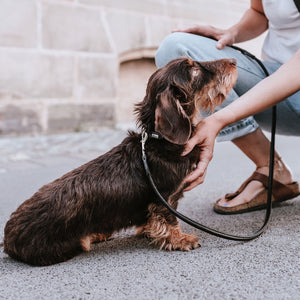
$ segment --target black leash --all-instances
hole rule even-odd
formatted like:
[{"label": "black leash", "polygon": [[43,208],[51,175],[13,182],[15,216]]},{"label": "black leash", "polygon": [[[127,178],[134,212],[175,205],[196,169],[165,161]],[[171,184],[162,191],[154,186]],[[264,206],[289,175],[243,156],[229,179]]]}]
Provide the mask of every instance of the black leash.
[{"label": "black leash", "polygon": [[[268,191],[267,204],[265,218],[264,222],[261,228],[257,231],[251,235],[247,236],[238,236],[225,233],[219,231],[208,227],[197,222],[191,219],[180,213],[170,206],[160,193],[157,188],[154,182],[147,162],[147,158],[145,148],[145,144],[148,138],[148,133],[143,128],[142,135],[142,159],[146,174],[153,189],[161,203],[173,214],[180,219],[186,223],[200,230],[218,237],[230,240],[241,241],[247,241],[252,240],[256,238],[262,234],[266,229],[271,216],[272,204],[272,193],[273,181],[274,163],[275,143],[276,121],[276,105],[272,109],[272,118],[271,141],[270,151],[269,170],[269,176]],[[261,61],[253,55],[247,51],[243,49],[236,46],[230,46],[234,49],[238,50],[243,54],[255,60],[260,66],[266,75],[266,76],[270,76],[267,70]],[[160,135],[156,133],[150,133],[150,137],[155,138],[160,138]]]}]

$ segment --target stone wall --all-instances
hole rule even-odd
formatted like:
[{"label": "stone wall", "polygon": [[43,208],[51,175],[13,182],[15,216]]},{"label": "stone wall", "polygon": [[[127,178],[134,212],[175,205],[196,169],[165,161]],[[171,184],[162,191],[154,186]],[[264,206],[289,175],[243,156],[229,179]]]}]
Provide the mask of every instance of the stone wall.
[{"label": "stone wall", "polygon": [[[184,24],[209,23],[218,26],[227,27],[237,21],[249,4],[247,0],[176,0],[172,1],[164,0],[0,0],[0,129],[1,135],[49,133],[64,131],[89,130],[103,126],[116,126],[116,124],[133,120],[128,106],[133,102],[128,99],[132,93],[136,98],[141,97],[145,87],[147,78],[154,69],[153,60],[144,60],[144,58],[153,58],[156,49],[164,37],[173,29]],[[128,87],[127,92],[123,93],[124,85]],[[132,82],[140,85],[137,90]],[[135,64],[138,71],[135,79]]]}]

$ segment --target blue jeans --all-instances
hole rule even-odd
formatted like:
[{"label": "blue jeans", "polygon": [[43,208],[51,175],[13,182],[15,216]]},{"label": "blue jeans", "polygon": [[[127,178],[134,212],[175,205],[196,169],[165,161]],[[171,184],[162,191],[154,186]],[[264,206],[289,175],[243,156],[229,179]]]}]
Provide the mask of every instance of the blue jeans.
[{"label": "blue jeans", "polygon": [[[167,64],[171,60],[179,57],[186,56],[198,61],[207,61],[224,58],[235,58],[237,62],[238,78],[235,86],[229,94],[221,106],[216,109],[216,111],[227,105],[249,90],[266,76],[264,72],[256,61],[244,55],[238,51],[230,47],[226,47],[221,50],[216,49],[216,41],[205,37],[180,32],[176,32],[166,37],[157,51],[155,59],[157,67],[161,67]],[[300,136],[300,90],[277,105],[277,134]],[[272,117],[271,108],[258,114],[241,120],[226,127],[218,134],[218,141],[225,141],[232,140],[250,133],[256,130],[259,126],[265,130],[270,131]],[[274,73],[281,65],[280,63],[275,63],[263,62],[270,74]]]}]

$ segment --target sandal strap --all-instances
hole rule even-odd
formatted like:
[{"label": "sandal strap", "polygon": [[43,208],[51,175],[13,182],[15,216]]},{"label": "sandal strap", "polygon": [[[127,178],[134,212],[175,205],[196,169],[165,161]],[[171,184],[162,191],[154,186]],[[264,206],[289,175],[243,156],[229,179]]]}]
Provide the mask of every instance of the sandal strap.
[{"label": "sandal strap", "polygon": [[227,193],[225,196],[225,197],[227,200],[231,200],[240,194],[245,188],[253,179],[253,175],[256,173],[254,172],[249,178],[244,181],[237,191],[232,193]]},{"label": "sandal strap", "polygon": [[[248,178],[240,187],[235,193],[230,193],[225,195],[226,200],[231,200],[241,193],[245,188],[248,184],[250,182],[254,180],[261,182],[266,189],[268,189],[269,179],[269,177],[263,174],[256,172],[254,172],[251,177]],[[274,201],[281,201],[294,195],[294,191],[287,186],[274,179],[273,180],[273,185],[272,194],[274,198]]]},{"label": "sandal strap", "polygon": [[[275,201],[281,201],[294,195],[294,191],[291,189],[286,185],[274,179],[273,180],[273,185],[272,194],[274,198]],[[254,172],[252,176],[253,179],[251,180],[256,180],[261,182],[264,186],[267,190],[268,189],[269,179],[269,177],[260,173],[256,172]]]}]

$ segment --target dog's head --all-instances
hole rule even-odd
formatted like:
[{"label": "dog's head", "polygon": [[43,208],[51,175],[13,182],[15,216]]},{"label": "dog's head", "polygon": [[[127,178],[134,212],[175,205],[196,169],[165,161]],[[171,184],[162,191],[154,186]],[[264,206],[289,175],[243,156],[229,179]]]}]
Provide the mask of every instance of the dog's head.
[{"label": "dog's head", "polygon": [[200,110],[204,111],[208,110],[212,111],[225,100],[226,96],[235,83],[237,77],[236,64],[236,60],[232,59],[222,59],[214,61],[204,62],[198,62],[188,58],[178,58],[168,63],[167,65],[153,73],[148,82],[145,99],[135,107],[138,115],[138,122],[140,126],[146,126],[147,130],[159,132],[166,140],[176,144],[185,144],[191,136],[193,126],[195,121],[195,117]]}]

